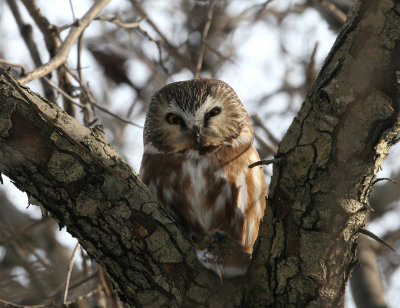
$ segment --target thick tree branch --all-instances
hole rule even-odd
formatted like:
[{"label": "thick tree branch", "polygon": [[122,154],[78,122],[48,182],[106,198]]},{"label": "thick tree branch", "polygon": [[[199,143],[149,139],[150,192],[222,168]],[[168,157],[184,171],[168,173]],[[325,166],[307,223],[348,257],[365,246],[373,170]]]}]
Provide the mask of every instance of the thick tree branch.
[{"label": "thick tree branch", "polygon": [[[3,70],[0,79],[0,170],[12,179],[18,188],[28,193],[30,202],[39,205],[51,213],[57,220],[61,226],[66,226],[68,231],[76,237],[91,257],[101,264],[115,284],[120,294],[127,302],[136,306],[159,306],[168,302],[171,307],[182,305],[198,305],[207,301],[212,301],[221,305],[231,305],[232,301],[240,302],[240,282],[227,281],[221,284],[216,276],[198,263],[193,248],[161,205],[160,206],[130,168],[104,140],[102,129],[98,127],[92,130],[81,125],[55,105],[19,85]],[[235,298],[222,294],[229,294],[233,289],[238,292]]]},{"label": "thick tree branch", "polygon": [[355,251],[360,228],[364,225],[365,217],[369,208],[368,199],[376,173],[400,131],[398,125],[400,97],[399,86],[396,76],[400,67],[400,24],[399,3],[391,0],[358,1],[336,41],[310,93],[281,143],[275,157],[284,158],[284,163],[275,164],[270,190],[269,201],[261,230],[259,251],[269,256],[266,269],[263,256],[258,256],[257,261],[259,279],[253,279],[255,291],[252,296],[260,300],[265,299],[264,306],[281,307],[291,304],[297,307],[338,307],[342,299],[346,283],[352,269],[357,263]]}]

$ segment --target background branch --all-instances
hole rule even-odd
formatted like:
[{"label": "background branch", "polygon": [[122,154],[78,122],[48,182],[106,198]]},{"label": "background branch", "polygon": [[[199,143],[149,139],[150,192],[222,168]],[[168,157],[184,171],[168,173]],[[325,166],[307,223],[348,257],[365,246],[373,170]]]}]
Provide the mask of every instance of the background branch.
[{"label": "background branch", "polygon": [[47,63],[38,68],[33,71],[28,73],[23,77],[18,79],[19,82],[23,84],[27,83],[35,79],[43,77],[52,71],[57,68],[65,62],[68,56],[70,50],[75,43],[78,39],[81,34],[90,23],[102,10],[109,2],[111,0],[97,0],[93,5],[89,11],[74,25],[67,37],[60,47],[55,56]]}]

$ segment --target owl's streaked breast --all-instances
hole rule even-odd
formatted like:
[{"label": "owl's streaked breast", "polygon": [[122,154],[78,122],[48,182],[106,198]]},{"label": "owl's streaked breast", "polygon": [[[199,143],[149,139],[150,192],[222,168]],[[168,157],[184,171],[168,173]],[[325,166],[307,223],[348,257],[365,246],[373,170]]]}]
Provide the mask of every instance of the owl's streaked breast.
[{"label": "owl's streaked breast", "polygon": [[[142,164],[140,174],[143,181],[160,201],[171,209],[178,220],[182,224],[189,230],[198,235],[202,235],[210,230],[227,229],[229,223],[235,215],[235,204],[238,197],[238,190],[235,184],[231,182],[225,171],[217,166],[209,156],[198,159],[185,158],[185,156],[152,154],[144,155],[142,160],[149,163]],[[157,165],[157,168],[149,167],[151,168],[143,167],[145,165]]]},{"label": "owl's streaked breast", "polygon": [[[157,198],[170,209],[179,222],[192,234],[201,236],[211,231],[219,230],[224,232],[240,242],[245,247],[252,247],[255,239],[253,235],[257,234],[259,221],[263,214],[265,203],[264,197],[265,191],[265,185],[262,170],[255,168],[251,169],[247,166],[253,161],[259,159],[254,147],[249,147],[240,155],[228,163],[222,164],[218,152],[201,157],[193,155],[166,155],[152,151],[150,146],[144,154],[140,175],[143,181]],[[228,159],[223,153],[219,153],[223,158]]]}]

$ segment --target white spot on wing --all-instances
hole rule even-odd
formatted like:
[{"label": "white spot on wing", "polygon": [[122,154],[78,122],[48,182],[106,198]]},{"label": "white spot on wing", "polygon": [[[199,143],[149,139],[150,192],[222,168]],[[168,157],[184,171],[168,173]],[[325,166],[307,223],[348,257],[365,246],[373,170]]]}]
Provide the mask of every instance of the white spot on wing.
[{"label": "white spot on wing", "polygon": [[241,174],[237,175],[237,186],[239,191],[238,194],[238,207],[241,211],[244,215],[245,214],[247,206],[248,201],[248,197],[247,186],[245,178],[245,173],[239,173]]}]

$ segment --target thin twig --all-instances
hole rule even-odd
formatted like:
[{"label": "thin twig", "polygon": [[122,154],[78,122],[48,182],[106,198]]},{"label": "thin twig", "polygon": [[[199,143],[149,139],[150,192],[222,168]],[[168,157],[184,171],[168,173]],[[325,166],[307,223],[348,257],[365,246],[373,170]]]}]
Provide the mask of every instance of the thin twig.
[{"label": "thin twig", "polygon": [[172,56],[173,56],[180,66],[185,67],[194,72],[196,68],[194,66],[191,61],[187,58],[180,54],[177,47],[171,44],[167,38],[160,29],[147,15],[138,1],[130,0],[136,11],[137,10],[142,16],[142,17],[146,18],[146,22],[150,25],[159,36],[162,39],[158,41],[163,44],[163,45]]},{"label": "thin twig", "polygon": [[234,60],[229,56],[224,55],[217,50],[207,42],[206,41],[206,45],[208,49],[214,53],[221,59],[225,61],[228,61],[234,64],[236,64],[235,60]]},{"label": "thin twig", "polygon": [[248,166],[249,168],[253,168],[257,166],[264,165],[266,165],[274,163],[278,163],[282,161],[282,158],[273,158],[275,159],[265,160],[261,160],[253,163]]},{"label": "thin twig", "polygon": [[279,141],[272,133],[263,123],[263,122],[257,114],[255,114],[251,116],[251,118],[254,122],[254,124],[260,127],[264,130],[267,135],[269,140],[276,146],[279,144]]},{"label": "thin twig", "polygon": [[[7,2],[18,26],[21,35],[28,49],[34,63],[36,67],[41,67],[42,63],[39,51],[37,46],[34,40],[32,32],[32,26],[24,22],[20,13],[17,3],[13,0],[7,0]],[[41,81],[42,87],[47,98],[52,101],[55,101],[55,97],[51,88],[42,80]]]},{"label": "thin twig", "polygon": [[[108,114],[123,122],[143,129],[143,126],[140,125],[133,122],[120,117],[120,116],[111,112],[107,109],[101,106],[94,102],[90,103],[103,112]],[[59,92],[62,95],[71,102],[75,105],[81,108],[85,108],[84,107],[81,103],[76,102],[75,99],[68,94],[48,79],[46,78],[42,78]]]},{"label": "thin twig", "polygon": [[95,289],[94,289],[91,291],[71,301],[66,302],[65,305],[68,306],[79,301],[90,298],[91,297],[97,293],[98,293],[102,290],[102,286],[100,285]]},{"label": "thin twig", "polygon": [[80,247],[80,245],[81,244],[77,243],[71,256],[70,261],[68,265],[68,271],[66,281],[64,294],[62,303],[65,304],[67,303],[68,290],[69,288],[70,279],[73,267],[75,260],[76,257]]},{"label": "thin twig", "polygon": [[127,23],[120,20],[116,17],[112,17],[100,16],[94,19],[96,20],[107,21],[116,25],[122,28],[129,29],[131,29],[138,28],[143,20],[146,20],[146,17],[142,18],[140,21],[132,23]]},{"label": "thin twig", "polygon": [[257,132],[254,132],[254,135],[255,139],[258,143],[261,148],[259,151],[259,153],[261,157],[265,157],[271,155],[275,155],[277,151],[277,145],[271,145],[264,140]]},{"label": "thin twig", "polygon": [[77,47],[77,70],[79,79],[82,83],[82,71],[81,60],[81,56],[83,44],[83,32],[79,37]]},{"label": "thin twig", "polygon": [[332,13],[342,22],[344,23],[346,21],[347,17],[348,16],[333,3],[329,1],[326,0],[322,0],[321,3],[324,6]]},{"label": "thin twig", "polygon": [[109,287],[108,286],[104,272],[102,268],[100,267],[98,270],[100,280],[103,288],[106,294],[109,299],[109,301],[111,304],[112,308],[117,308],[117,305],[116,305],[112,296],[112,294]]},{"label": "thin twig", "polygon": [[157,40],[150,36],[151,35],[140,27],[136,29],[138,30],[137,31],[147,38],[149,40],[155,43],[159,53],[159,63],[162,69],[167,76],[169,75],[168,69],[165,66],[163,62],[162,53],[161,43],[160,40]]},{"label": "thin twig", "polygon": [[76,20],[74,9],[73,5],[71,0],[69,0],[69,2],[70,6],[73,19],[74,20]]},{"label": "thin twig", "polygon": [[[57,27],[53,25],[43,13],[38,5],[36,1],[30,0],[21,0],[25,7],[36,24],[42,33],[45,40],[46,46],[51,58],[54,57],[62,44],[59,31]],[[57,70],[57,75],[59,83],[60,88],[63,88],[67,93],[71,94],[73,87],[63,67],[59,67]],[[63,99],[64,106],[64,110],[70,115],[74,117],[75,115],[75,110],[68,100]],[[57,100],[54,97],[53,101]],[[46,83],[44,84],[47,86],[49,85]],[[42,64],[38,65],[39,68]]]},{"label": "thin twig", "polygon": [[374,180],[371,184],[371,186],[373,186],[378,182],[386,180],[394,184],[398,184],[399,183],[394,180],[393,179],[384,177],[385,178],[378,178]]},{"label": "thin twig", "polygon": [[204,58],[206,50],[208,33],[211,25],[213,14],[213,9],[215,4],[215,0],[209,0],[209,8],[208,10],[206,23],[205,23],[202,35],[202,42],[199,56],[196,68],[196,72],[194,76],[195,79],[199,78],[200,76],[202,65]]},{"label": "thin twig", "polygon": [[35,220],[29,223],[18,230],[18,231],[7,238],[1,241],[0,242],[0,246],[5,246],[9,244],[10,242],[15,240],[28,231],[33,228],[45,222],[45,220],[39,219],[40,220]]},{"label": "thin twig", "polygon": [[88,12],[79,21],[71,30],[67,37],[61,46],[57,53],[50,61],[21,78],[17,79],[20,83],[25,84],[35,79],[43,77],[49,73],[63,64],[66,60],[69,54],[70,50],[76,41],[84,30],[89,24],[101,11],[111,0],[100,0],[95,2]]},{"label": "thin twig", "polygon": [[[73,285],[69,287],[69,291],[70,291],[78,287],[92,279],[98,276],[98,271],[93,272],[91,275],[86,278],[85,278],[80,281],[79,281]],[[62,294],[64,290],[60,291],[57,291],[59,292],[53,294],[47,297],[49,298],[58,297]]]},{"label": "thin twig", "polygon": [[23,65],[13,62],[3,59],[0,58],[0,65],[3,64],[9,66],[17,67],[22,69],[23,71],[24,69],[24,65]]},{"label": "thin twig", "polygon": [[47,304],[31,305],[21,305],[17,304],[1,299],[0,298],[0,303],[4,305],[1,305],[1,307],[5,307],[22,308],[41,308],[50,307],[54,307],[54,303]]},{"label": "thin twig", "polygon": [[363,228],[362,228],[358,231],[363,234],[369,237],[382,244],[393,251],[393,252],[397,253],[395,249],[391,247],[391,246],[378,236],[372,232]]}]

